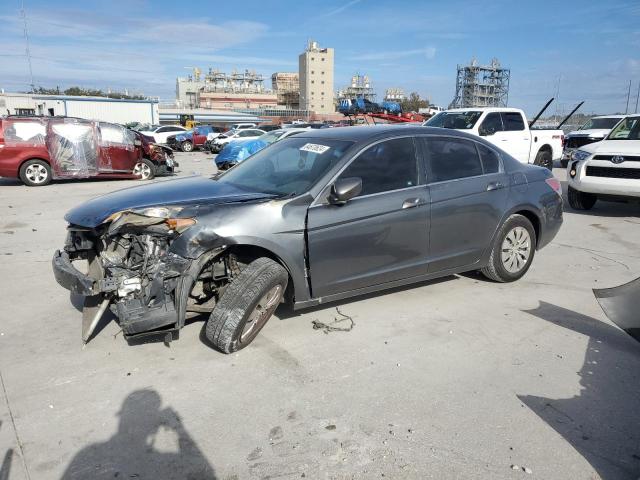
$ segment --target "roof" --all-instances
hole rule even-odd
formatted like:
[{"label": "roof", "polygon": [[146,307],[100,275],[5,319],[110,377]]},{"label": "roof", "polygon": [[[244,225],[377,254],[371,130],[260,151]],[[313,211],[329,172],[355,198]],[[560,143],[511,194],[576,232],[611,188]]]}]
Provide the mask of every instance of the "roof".
[{"label": "roof", "polygon": [[630,115],[619,114],[615,114],[613,115],[603,115],[592,117],[593,118],[597,119],[608,118],[612,118],[621,119],[626,117]]},{"label": "roof", "polygon": [[347,127],[338,127],[323,129],[311,129],[307,130],[303,133],[297,134],[295,138],[318,138],[362,142],[379,137],[393,136],[393,134],[407,134],[411,135],[438,134],[445,134],[448,136],[458,136],[468,138],[469,134],[449,129],[444,129],[436,127],[426,127],[418,124],[417,126],[411,125],[386,125]]},{"label": "roof", "polygon": [[455,108],[451,109],[443,110],[443,112],[449,112],[468,111],[472,110],[475,111],[479,111],[483,112],[487,111],[492,112],[492,111],[507,112],[521,112],[521,110],[516,108],[510,107],[465,107],[463,108]]}]

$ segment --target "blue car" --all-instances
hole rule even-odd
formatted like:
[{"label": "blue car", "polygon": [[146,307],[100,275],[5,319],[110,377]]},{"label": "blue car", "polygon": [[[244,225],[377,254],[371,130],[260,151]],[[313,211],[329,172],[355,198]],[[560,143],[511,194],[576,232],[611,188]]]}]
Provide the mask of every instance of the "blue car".
[{"label": "blue car", "polygon": [[234,140],[225,145],[215,159],[216,166],[220,170],[228,169],[244,160],[250,156],[277,141],[300,132],[308,130],[307,128],[290,128],[271,131],[251,140]]}]

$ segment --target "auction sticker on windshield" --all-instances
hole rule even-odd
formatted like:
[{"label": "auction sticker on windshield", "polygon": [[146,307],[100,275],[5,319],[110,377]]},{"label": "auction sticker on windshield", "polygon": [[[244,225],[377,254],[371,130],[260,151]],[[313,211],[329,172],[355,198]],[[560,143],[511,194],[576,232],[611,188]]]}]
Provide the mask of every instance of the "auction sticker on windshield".
[{"label": "auction sticker on windshield", "polygon": [[317,144],[307,143],[298,150],[303,151],[305,151],[315,153],[322,154],[331,148],[328,146]]}]

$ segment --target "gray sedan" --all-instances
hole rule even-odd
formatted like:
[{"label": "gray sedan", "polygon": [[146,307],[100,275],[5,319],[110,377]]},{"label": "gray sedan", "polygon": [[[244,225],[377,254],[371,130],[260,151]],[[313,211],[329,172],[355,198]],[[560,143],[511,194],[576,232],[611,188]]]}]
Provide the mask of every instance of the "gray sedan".
[{"label": "gray sedan", "polygon": [[[523,165],[481,138],[449,130],[424,127],[378,126],[307,131],[271,145],[225,173],[212,178],[192,177],[123,190],[91,200],[70,211],[65,218],[69,222],[67,244],[52,259],[56,279],[63,287],[85,296],[83,339],[86,343],[106,307],[115,313],[127,339],[152,334],[171,339],[191,315],[207,314],[206,337],[215,348],[227,353],[247,347],[283,300],[297,309],[476,269],[495,282],[509,282],[521,278],[530,268],[535,252],[550,242],[562,224],[561,186],[546,168]],[[89,262],[88,273],[81,273],[72,263],[83,258]]]}]

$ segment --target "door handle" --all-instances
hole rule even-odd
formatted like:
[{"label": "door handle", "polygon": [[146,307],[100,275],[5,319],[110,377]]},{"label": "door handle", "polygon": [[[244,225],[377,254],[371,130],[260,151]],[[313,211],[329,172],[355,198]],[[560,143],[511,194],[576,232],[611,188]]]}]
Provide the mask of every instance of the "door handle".
[{"label": "door handle", "polygon": [[415,197],[416,198],[410,198],[404,201],[402,205],[402,209],[404,209],[416,207],[420,205],[422,200],[423,199],[419,198]]},{"label": "door handle", "polygon": [[492,191],[500,189],[504,187],[504,186],[505,185],[500,182],[491,182],[487,185],[486,190],[487,191]]}]

